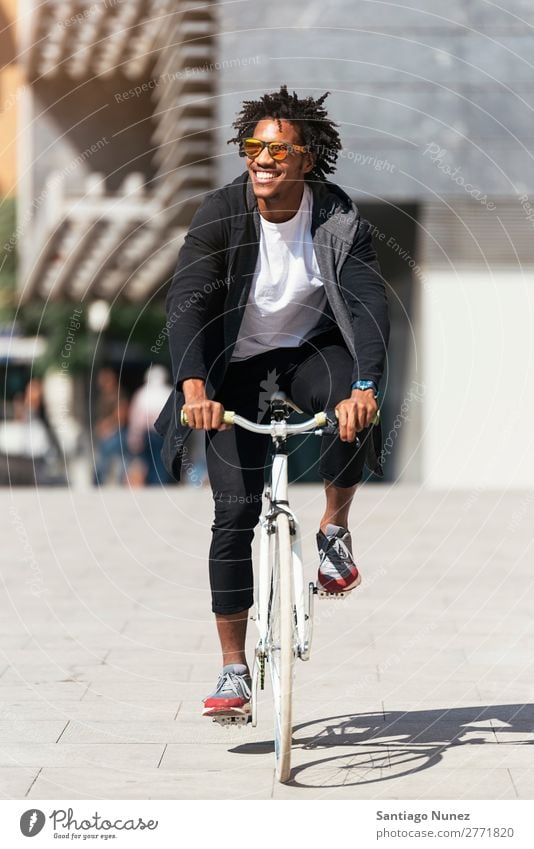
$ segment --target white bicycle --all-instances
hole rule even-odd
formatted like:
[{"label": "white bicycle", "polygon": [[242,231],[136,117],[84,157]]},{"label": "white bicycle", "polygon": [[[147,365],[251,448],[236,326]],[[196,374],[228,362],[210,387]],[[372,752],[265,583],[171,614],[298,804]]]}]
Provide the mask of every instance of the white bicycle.
[{"label": "white bicycle", "polygon": [[295,659],[307,661],[310,656],[313,627],[313,600],[317,593],[322,597],[343,598],[345,593],[331,594],[318,590],[312,581],[305,586],[301,550],[300,528],[296,515],[290,508],[288,497],[288,437],[295,434],[313,433],[319,436],[326,432],[337,433],[337,423],[333,415],[330,419],[326,412],[320,412],[302,423],[288,424],[287,420],[293,410],[301,412],[283,393],[275,393],[271,399],[271,420],[269,424],[258,424],[229,411],[224,413],[224,421],[256,433],[269,434],[273,442],[273,458],[270,481],[264,492],[268,506],[260,521],[259,571],[254,618],[259,631],[252,674],[251,718],[254,728],[257,723],[258,686],[264,690],[266,663],[269,667],[274,703],[274,739],[276,774],[279,781],[284,782],[290,778],[292,733],[292,690]]},{"label": "white bicycle", "polygon": [[[274,703],[274,741],[276,774],[279,781],[284,782],[290,778],[292,734],[292,691],[295,659],[307,661],[310,656],[313,628],[313,604],[315,594],[322,598],[342,599],[351,593],[327,593],[310,581],[305,588],[301,548],[300,527],[295,513],[290,509],[288,497],[288,436],[309,433],[321,436],[325,433],[337,434],[335,413],[320,412],[304,422],[289,425],[287,421],[292,411],[302,412],[280,391],[271,397],[271,420],[269,424],[258,424],[228,410],[224,414],[224,423],[241,427],[255,433],[271,435],[273,443],[273,459],[269,483],[263,492],[268,506],[260,521],[260,544],[259,571],[254,618],[259,631],[252,674],[251,717],[253,727],[257,725],[258,686],[264,690],[266,663],[269,667]],[[213,719],[223,725],[242,725],[248,723],[248,717],[228,716]],[[379,421],[378,412],[374,424]]]}]

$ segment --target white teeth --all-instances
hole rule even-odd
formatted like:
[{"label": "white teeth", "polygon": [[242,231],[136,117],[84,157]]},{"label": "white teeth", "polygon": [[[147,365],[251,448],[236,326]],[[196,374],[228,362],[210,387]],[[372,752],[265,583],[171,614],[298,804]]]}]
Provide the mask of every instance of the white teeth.
[{"label": "white teeth", "polygon": [[257,180],[260,181],[266,182],[275,179],[275,175],[271,173],[267,172],[260,172],[256,171],[255,174]]}]

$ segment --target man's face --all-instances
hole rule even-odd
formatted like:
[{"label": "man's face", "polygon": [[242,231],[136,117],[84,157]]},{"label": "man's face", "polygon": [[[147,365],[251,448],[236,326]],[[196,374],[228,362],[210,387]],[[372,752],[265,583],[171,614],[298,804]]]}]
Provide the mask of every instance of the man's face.
[{"label": "man's face", "polygon": [[[290,152],[283,161],[276,161],[272,159],[267,148],[264,148],[254,160],[246,156],[246,161],[255,197],[266,200],[281,200],[295,192],[296,185],[303,181],[306,173],[313,169],[313,158],[311,154],[305,153]],[[291,144],[302,144],[297,128],[291,123],[284,120],[280,121],[281,130],[276,119],[266,118],[257,123],[253,134],[254,138],[268,142],[287,142]]]}]

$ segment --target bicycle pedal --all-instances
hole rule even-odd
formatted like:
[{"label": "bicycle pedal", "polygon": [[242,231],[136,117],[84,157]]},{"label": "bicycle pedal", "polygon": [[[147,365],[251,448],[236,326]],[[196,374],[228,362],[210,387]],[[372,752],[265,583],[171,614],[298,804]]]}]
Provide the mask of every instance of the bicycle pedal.
[{"label": "bicycle pedal", "polygon": [[226,715],[218,717],[214,716],[212,719],[213,722],[225,727],[241,727],[246,726],[253,719],[249,713],[248,715]]},{"label": "bicycle pedal", "polygon": [[320,599],[324,599],[339,600],[346,599],[350,594],[350,592],[331,593],[319,588],[318,587],[317,594]]}]

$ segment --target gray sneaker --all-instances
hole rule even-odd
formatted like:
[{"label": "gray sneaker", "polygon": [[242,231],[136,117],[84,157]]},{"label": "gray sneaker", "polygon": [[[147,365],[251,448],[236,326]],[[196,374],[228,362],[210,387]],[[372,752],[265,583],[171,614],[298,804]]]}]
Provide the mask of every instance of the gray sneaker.
[{"label": "gray sneaker", "polygon": [[361,582],[361,577],[353,558],[351,535],[347,529],[333,524],[328,524],[326,528],[326,534],[319,530],[317,536],[317,542],[320,558],[317,582],[319,589],[328,594],[336,594],[348,592],[358,586]]},{"label": "gray sneaker", "polygon": [[222,716],[238,716],[247,717],[251,710],[251,678],[247,667],[242,664],[229,664],[224,666],[218,680],[215,691],[204,700],[203,716],[217,717]]}]

